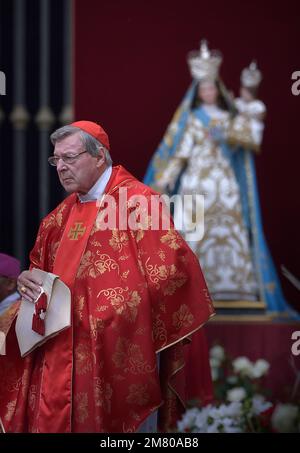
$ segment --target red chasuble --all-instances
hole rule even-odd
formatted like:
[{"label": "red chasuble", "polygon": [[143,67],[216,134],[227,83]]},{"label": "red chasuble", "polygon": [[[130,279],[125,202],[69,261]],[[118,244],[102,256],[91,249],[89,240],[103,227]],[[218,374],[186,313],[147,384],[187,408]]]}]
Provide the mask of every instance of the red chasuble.
[{"label": "red chasuble", "polygon": [[[212,392],[207,350],[201,327],[214,313],[213,308],[198,260],[178,233],[173,229],[154,231],[151,227],[151,211],[147,217],[148,227],[137,229],[123,229],[124,218],[137,213],[138,205],[131,202],[133,196],[143,194],[150,205],[151,189],[138,181],[122,167],[115,167],[105,190],[115,200],[117,223],[113,229],[102,228],[107,219],[107,201],[104,196],[100,203],[92,202],[80,203],[75,193],[69,196],[42,221],[31,257],[31,266],[58,274],[72,291],[72,327],[49,340],[22,360],[14,336],[7,335],[7,356],[0,358],[0,416],[7,432],[134,432],[152,412],[159,408],[159,429],[164,432],[174,425],[188,398],[200,398],[205,402],[211,398]],[[188,360],[191,341],[194,348],[199,347],[199,385],[193,386],[193,396],[184,363]],[[124,206],[119,188],[126,189],[128,203]],[[160,352],[160,370],[157,365],[157,352]]]}]

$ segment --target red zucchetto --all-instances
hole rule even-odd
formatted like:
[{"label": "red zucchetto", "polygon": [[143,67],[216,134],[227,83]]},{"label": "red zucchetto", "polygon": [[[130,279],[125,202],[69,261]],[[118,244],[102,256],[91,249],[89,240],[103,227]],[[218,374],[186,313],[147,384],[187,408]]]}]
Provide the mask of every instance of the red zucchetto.
[{"label": "red zucchetto", "polygon": [[89,121],[76,121],[70,125],[78,128],[86,132],[91,135],[95,138],[109,150],[110,148],[109,139],[107,134],[104,130],[99,124]]}]

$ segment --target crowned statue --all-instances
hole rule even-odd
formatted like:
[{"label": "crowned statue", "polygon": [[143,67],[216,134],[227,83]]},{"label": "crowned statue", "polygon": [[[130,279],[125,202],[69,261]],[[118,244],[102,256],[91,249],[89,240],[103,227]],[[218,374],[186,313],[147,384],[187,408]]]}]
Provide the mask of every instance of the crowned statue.
[{"label": "crowned statue", "polygon": [[[238,316],[242,313],[256,318],[265,318],[297,316],[285,302],[271,257],[268,250],[262,227],[253,155],[253,150],[259,149],[263,132],[263,118],[266,110],[264,104],[256,98],[256,92],[261,79],[261,74],[254,63],[244,70],[241,77],[241,97],[234,100],[227,90],[219,75],[222,58],[220,51],[210,50],[207,42],[203,39],[198,50],[188,54],[188,64],[193,81],[172,119],[161,142],[148,167],[144,182],[160,192],[169,194],[190,195],[201,194],[204,198],[204,216],[199,221],[204,222],[204,232],[201,238],[190,240],[191,219],[195,219],[194,211],[194,203],[183,203],[183,220],[181,233],[199,259],[215,306],[219,314]],[[176,226],[176,214],[174,216]]]}]

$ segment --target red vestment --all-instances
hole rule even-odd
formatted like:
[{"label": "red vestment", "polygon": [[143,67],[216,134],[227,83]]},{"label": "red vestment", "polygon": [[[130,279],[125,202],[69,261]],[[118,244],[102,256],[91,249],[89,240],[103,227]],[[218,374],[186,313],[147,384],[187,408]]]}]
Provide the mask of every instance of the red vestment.
[{"label": "red vestment", "polygon": [[[149,415],[158,408],[160,429],[164,431],[173,426],[186,400],[193,396],[208,400],[212,393],[207,351],[201,327],[214,313],[213,308],[197,258],[174,228],[156,231],[152,229],[122,230],[118,228],[102,230],[105,208],[96,209],[89,203],[80,204],[76,194],[72,194],[42,221],[35,245],[30,255],[32,267],[59,274],[72,291],[72,327],[49,340],[22,360],[12,334],[7,337],[7,357],[0,357],[0,416],[7,432],[131,432],[136,430]],[[127,188],[127,198],[142,193],[149,202],[153,190],[138,181],[122,167],[114,167],[105,193],[114,197],[119,217],[119,187]],[[190,336],[197,338],[202,375],[199,379],[200,388],[196,389],[197,395],[192,395],[186,377],[184,363],[189,354]],[[82,256],[76,249],[77,239],[84,242]],[[129,201],[123,214],[130,215],[134,209]],[[95,221],[84,223],[85,217],[96,215]],[[157,354],[160,350],[160,370],[157,366]]]}]

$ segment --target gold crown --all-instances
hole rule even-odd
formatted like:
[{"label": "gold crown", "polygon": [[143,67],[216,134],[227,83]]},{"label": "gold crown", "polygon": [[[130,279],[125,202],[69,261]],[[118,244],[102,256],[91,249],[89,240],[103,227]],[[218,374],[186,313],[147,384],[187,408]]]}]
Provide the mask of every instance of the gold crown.
[{"label": "gold crown", "polygon": [[191,74],[193,78],[199,81],[204,80],[202,79],[216,80],[218,77],[219,68],[222,61],[222,57],[220,52],[215,50],[211,51],[209,50],[207,40],[202,40],[200,44],[200,51],[193,51],[188,54],[188,62],[190,69]]},{"label": "gold crown", "polygon": [[252,61],[250,65],[242,71],[241,76],[241,82],[243,86],[248,87],[257,87],[260,83],[262,79],[262,74],[260,70],[257,67],[256,61]]}]

